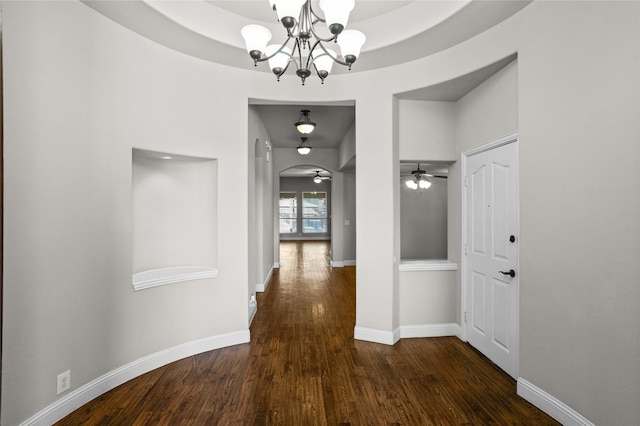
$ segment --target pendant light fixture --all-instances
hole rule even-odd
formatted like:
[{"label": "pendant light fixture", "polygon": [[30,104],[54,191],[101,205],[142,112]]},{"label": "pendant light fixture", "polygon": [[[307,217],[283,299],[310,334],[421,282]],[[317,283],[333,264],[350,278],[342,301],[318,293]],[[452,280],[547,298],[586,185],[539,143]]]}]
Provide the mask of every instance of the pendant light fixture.
[{"label": "pendant light fixture", "polygon": [[301,143],[297,148],[298,153],[302,155],[306,155],[310,153],[312,148],[308,142],[306,137],[301,137]]},{"label": "pendant light fixture", "polygon": [[301,110],[300,117],[299,115],[298,120],[295,124],[298,131],[303,134],[307,134],[311,133],[314,129],[317,123],[311,121],[309,114],[310,114],[310,110]]},{"label": "pendant light fixture", "polygon": [[[350,13],[355,5],[355,0],[319,0],[319,6],[325,14],[323,19],[312,9],[311,0],[269,0],[270,5],[288,34],[286,40],[280,44],[266,45],[272,38],[271,32],[261,25],[251,24],[242,28],[241,34],[245,41],[246,48],[255,65],[259,62],[268,61],[271,70],[277,77],[278,81],[292,63],[295,64],[297,75],[305,85],[305,79],[311,75],[313,67],[322,82],[330,73],[334,62],[348,67],[349,71],[359,55],[366,38],[362,32],[355,30],[345,30]],[[340,48],[341,57],[322,43],[336,42]],[[326,26],[320,34],[331,33],[326,37],[321,36],[314,26],[323,22]]]}]

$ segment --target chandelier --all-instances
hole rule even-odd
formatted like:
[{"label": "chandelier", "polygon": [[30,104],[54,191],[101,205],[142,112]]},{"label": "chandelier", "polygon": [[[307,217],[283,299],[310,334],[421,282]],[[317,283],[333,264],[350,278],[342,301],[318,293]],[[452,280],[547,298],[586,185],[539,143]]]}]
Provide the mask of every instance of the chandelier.
[{"label": "chandelier", "polygon": [[[355,62],[366,39],[362,32],[350,29],[345,30],[350,12],[355,7],[355,0],[319,0],[319,6],[324,13],[324,19],[315,13],[311,5],[311,0],[268,0],[287,33],[287,39],[281,44],[266,45],[272,38],[271,32],[261,25],[251,24],[242,28],[241,34],[245,41],[247,51],[254,62],[254,67],[259,62],[268,61],[269,66],[279,82],[280,77],[285,73],[291,64],[295,64],[296,74],[302,81],[302,86],[314,69],[321,82],[330,74],[334,62],[352,69],[351,65]],[[328,48],[323,44],[334,41],[340,47],[341,57],[333,50]],[[319,34],[315,26],[320,22],[326,24],[325,35]]]}]

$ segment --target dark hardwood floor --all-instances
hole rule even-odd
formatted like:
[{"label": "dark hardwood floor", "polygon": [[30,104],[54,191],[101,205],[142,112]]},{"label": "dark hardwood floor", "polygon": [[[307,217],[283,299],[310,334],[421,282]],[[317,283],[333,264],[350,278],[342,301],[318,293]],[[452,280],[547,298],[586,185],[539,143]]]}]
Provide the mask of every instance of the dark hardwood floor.
[{"label": "dark hardwood floor", "polygon": [[251,327],[251,342],[190,357],[145,374],[97,398],[60,421],[58,425],[388,425],[559,425],[555,421],[517,395],[515,382],[475,350],[455,337],[404,339],[392,346],[354,340],[355,310],[355,267],[330,268],[328,242],[282,242],[281,247],[281,268],[275,271],[267,292],[258,295],[258,310]]}]

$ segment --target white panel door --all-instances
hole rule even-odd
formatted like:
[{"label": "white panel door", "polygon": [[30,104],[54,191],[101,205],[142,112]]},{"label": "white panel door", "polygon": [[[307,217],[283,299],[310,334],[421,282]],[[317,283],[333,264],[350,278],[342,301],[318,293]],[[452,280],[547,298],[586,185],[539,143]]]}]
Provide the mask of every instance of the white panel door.
[{"label": "white panel door", "polygon": [[517,379],[518,335],[518,200],[518,151],[517,140],[510,143],[467,157],[464,177],[466,203],[465,214],[466,228],[464,245],[465,257],[465,329],[467,341],[513,377]]}]

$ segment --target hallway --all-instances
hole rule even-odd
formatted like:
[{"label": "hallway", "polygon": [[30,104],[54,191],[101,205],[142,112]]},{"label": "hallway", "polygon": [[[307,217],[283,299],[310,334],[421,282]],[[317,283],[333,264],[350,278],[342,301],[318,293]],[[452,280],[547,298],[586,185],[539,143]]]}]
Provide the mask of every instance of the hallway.
[{"label": "hallway", "polygon": [[515,382],[466,344],[454,337],[423,339],[404,339],[392,346],[354,340],[355,310],[355,267],[330,268],[329,241],[281,242],[280,269],[276,270],[266,292],[258,294],[258,311],[251,327],[251,343],[204,353],[170,364],[139,377],[101,396],[60,421],[59,425],[379,425],[557,425],[555,421],[516,395]]}]

